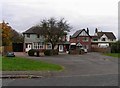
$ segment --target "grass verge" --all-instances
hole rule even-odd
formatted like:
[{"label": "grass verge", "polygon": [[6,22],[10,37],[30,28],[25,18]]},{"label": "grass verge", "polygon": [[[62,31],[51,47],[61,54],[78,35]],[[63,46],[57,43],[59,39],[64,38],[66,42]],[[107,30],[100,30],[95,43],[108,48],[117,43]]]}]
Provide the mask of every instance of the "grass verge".
[{"label": "grass verge", "polygon": [[103,54],[109,56],[116,57],[120,58],[120,53],[105,53],[107,54]]},{"label": "grass verge", "polygon": [[55,64],[45,62],[41,61],[31,60],[26,58],[16,57],[3,57],[2,60],[2,70],[5,71],[59,71],[63,69],[62,66]]}]

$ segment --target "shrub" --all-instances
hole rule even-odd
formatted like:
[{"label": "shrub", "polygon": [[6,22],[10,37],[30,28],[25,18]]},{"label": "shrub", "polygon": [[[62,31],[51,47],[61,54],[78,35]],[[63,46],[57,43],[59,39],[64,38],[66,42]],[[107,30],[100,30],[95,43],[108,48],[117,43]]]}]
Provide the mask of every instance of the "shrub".
[{"label": "shrub", "polygon": [[57,49],[55,50],[45,50],[44,53],[46,56],[57,55],[58,55],[58,50]]},{"label": "shrub", "polygon": [[120,41],[116,41],[118,42],[111,44],[111,53],[120,53]]},{"label": "shrub", "polygon": [[34,56],[35,52],[37,53],[37,51],[33,49],[32,49],[28,51],[28,55],[30,56]]},{"label": "shrub", "polygon": [[56,49],[57,50],[53,50],[51,51],[52,55],[58,55],[58,50]]},{"label": "shrub", "polygon": [[44,53],[46,56],[51,56],[52,55],[51,50],[45,50]]}]

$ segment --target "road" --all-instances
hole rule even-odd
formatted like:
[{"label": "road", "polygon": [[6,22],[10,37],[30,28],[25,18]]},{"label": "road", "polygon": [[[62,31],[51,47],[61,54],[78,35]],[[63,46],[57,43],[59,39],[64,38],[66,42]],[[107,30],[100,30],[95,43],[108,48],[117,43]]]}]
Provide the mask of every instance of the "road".
[{"label": "road", "polygon": [[52,77],[48,78],[32,79],[4,79],[3,82],[3,86],[118,86],[118,79],[117,75],[112,75],[108,74],[106,75],[99,75],[87,76],[89,75],[85,76],[86,75],[82,76],[72,76],[68,77],[70,76],[62,77]]}]

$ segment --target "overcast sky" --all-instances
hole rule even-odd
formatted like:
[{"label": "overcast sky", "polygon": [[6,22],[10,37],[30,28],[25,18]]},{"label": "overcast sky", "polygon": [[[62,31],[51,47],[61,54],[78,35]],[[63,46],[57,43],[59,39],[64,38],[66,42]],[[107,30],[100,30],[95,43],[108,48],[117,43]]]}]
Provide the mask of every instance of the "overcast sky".
[{"label": "overcast sky", "polygon": [[110,31],[114,32],[117,37],[118,35],[118,1],[120,0],[3,0],[2,3],[2,5],[0,5],[0,13],[2,10],[2,14],[0,14],[0,21],[4,20],[9,23],[11,27],[19,32],[23,32],[34,25],[40,22],[42,19],[47,18],[54,17],[58,19],[61,18],[65,18],[70,24],[73,28],[70,34],[72,34],[77,30],[88,27],[90,29],[90,33],[93,34],[96,27],[100,30],[105,31]]}]

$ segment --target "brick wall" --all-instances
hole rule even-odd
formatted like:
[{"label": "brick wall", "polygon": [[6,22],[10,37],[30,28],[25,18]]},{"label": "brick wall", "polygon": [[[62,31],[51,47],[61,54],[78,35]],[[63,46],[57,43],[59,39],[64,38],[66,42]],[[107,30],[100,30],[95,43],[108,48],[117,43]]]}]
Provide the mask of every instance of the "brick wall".
[{"label": "brick wall", "polygon": [[[75,38],[71,38],[70,41],[70,43],[76,43],[80,42],[83,46],[87,45],[88,47],[88,51],[91,51],[91,38],[88,36],[82,36]],[[86,38],[84,37],[88,38],[88,41],[83,41],[83,38]]]}]

